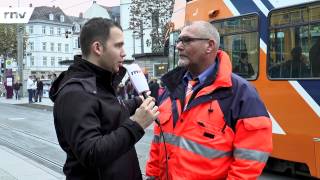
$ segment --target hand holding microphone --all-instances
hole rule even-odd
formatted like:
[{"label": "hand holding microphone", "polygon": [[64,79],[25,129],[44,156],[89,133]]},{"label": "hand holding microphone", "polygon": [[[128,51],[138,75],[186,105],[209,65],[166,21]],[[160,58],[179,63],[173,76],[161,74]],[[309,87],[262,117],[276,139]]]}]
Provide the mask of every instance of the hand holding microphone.
[{"label": "hand holding microphone", "polygon": [[144,129],[151,125],[154,120],[156,119],[159,114],[158,108],[159,107],[155,106],[155,103],[152,97],[147,97],[136,111],[134,115],[131,117],[133,121],[135,121]]},{"label": "hand holding microphone", "polygon": [[143,102],[132,117],[132,120],[136,121],[139,125],[145,129],[146,128],[150,125],[151,125],[153,121],[157,119],[157,117],[159,114],[158,108],[159,107],[155,106],[155,99],[147,95],[147,92],[149,92],[149,87],[146,79],[140,68],[137,64],[131,64],[126,67],[127,70],[129,74],[130,79],[135,89],[138,93],[139,94],[143,95]]}]

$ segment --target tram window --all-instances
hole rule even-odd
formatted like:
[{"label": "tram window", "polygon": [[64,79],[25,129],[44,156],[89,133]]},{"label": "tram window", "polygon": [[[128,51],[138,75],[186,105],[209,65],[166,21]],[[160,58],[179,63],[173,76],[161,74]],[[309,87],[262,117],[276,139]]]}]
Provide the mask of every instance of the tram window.
[{"label": "tram window", "polygon": [[270,78],[291,79],[318,78],[320,77],[320,22],[319,24],[320,16],[320,5],[311,4],[305,7],[290,8],[272,11],[270,13],[270,29],[268,51],[268,74]]},{"label": "tram window", "polygon": [[233,72],[247,79],[256,79],[258,71],[259,55],[259,48],[258,19],[258,15],[254,14],[255,15],[250,15],[240,16],[232,18],[216,21],[212,23],[216,27],[220,34],[220,47],[229,54],[232,62]]}]

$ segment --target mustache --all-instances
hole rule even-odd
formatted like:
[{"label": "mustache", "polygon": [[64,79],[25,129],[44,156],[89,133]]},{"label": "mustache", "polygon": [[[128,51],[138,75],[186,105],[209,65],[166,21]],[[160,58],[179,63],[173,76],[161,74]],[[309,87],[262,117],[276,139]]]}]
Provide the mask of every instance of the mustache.
[{"label": "mustache", "polygon": [[188,57],[188,56],[183,54],[179,54],[179,57]]}]

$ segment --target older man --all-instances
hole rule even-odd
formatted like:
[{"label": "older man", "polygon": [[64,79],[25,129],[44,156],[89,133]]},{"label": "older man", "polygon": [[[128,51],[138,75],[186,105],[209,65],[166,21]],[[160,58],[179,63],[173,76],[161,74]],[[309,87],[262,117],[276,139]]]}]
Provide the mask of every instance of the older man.
[{"label": "older man", "polygon": [[[207,179],[256,179],[261,174],[272,148],[272,126],[266,109],[255,90],[247,81],[232,73],[231,63],[227,54],[219,49],[219,35],[216,29],[208,22],[198,21],[184,27],[179,37],[176,45],[179,52],[179,67],[161,77],[166,89],[160,100],[159,110],[160,114],[158,118],[162,127],[155,125],[154,131],[155,136],[151,146],[150,157],[147,164],[146,171],[150,179],[188,179],[192,180]],[[159,133],[162,128],[163,133]]]}]

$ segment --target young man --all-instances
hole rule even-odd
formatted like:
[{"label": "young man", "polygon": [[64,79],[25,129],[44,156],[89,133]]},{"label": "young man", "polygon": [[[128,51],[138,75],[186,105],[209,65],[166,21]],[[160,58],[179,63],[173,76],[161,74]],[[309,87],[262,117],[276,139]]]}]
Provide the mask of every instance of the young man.
[{"label": "young man", "polygon": [[32,101],[33,96],[33,92],[34,82],[32,78],[34,77],[30,75],[27,80],[27,84],[26,88],[27,86],[28,96],[28,101],[29,103],[33,103],[33,99]]},{"label": "young man", "polygon": [[40,103],[42,101],[43,93],[43,82],[39,79],[41,78],[36,78],[37,86],[36,91],[35,102],[38,102],[38,99]]},{"label": "young man", "polygon": [[179,52],[179,67],[164,75],[162,80],[167,89],[160,98],[159,110],[160,114],[158,118],[162,127],[164,138],[166,142],[166,152],[159,126],[155,125],[154,131],[155,136],[151,146],[150,155],[146,168],[146,172],[150,179],[186,179],[190,180],[209,179],[256,179],[261,174],[272,148],[272,132],[271,123],[266,109],[255,90],[247,81],[232,73],[231,63],[227,54],[219,49],[219,33],[209,22],[197,21],[183,28],[176,45]]},{"label": "young man", "polygon": [[66,162],[64,166],[64,172],[68,180],[115,180],[122,179],[131,180],[142,179],[137,156],[134,146],[143,135],[145,129],[155,120],[159,113],[152,98],[143,99],[139,97],[126,101],[118,101],[116,93],[116,88],[125,74],[125,69],[122,67],[125,55],[122,29],[119,25],[110,20],[101,18],[93,18],[86,23],[82,28],[80,36],[80,43],[82,52],[82,56],[75,56],[74,63],[69,69],[61,74],[54,82],[50,92],[50,97],[54,102],[54,119],[57,136],[61,147],[66,152],[67,156]]},{"label": "young man", "polygon": [[19,92],[20,88],[22,85],[19,81],[16,81],[13,86],[14,91],[15,95],[15,99],[18,100],[20,100]]}]

